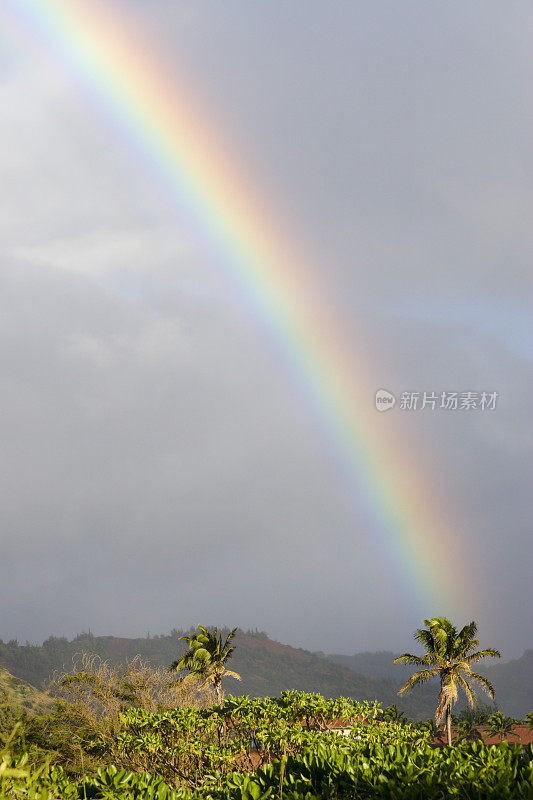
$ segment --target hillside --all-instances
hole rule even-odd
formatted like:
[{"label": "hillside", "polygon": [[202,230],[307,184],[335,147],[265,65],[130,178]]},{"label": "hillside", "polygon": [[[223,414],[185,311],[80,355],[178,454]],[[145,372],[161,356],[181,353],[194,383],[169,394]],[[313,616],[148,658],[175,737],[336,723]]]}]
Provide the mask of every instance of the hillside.
[{"label": "hillside", "polygon": [[[228,694],[259,696],[278,696],[283,690],[291,688],[320,693],[327,697],[348,696],[361,700],[378,700],[385,706],[395,704],[409,716],[420,719],[434,715],[437,684],[427,684],[405,698],[398,698],[397,691],[402,682],[411,674],[411,669],[391,664],[396,654],[390,652],[362,653],[351,656],[316,654],[271,640],[265,633],[240,630],[235,638],[236,651],[231,666],[242,675],[242,683],[227,678],[225,689]],[[113,663],[122,663],[138,654],[158,666],[166,667],[185,650],[185,642],[178,640],[183,631],[175,630],[168,635],[142,638],[127,638],[108,636],[96,637],[90,634],[81,634],[73,639],[51,637],[39,646],[0,642],[0,665],[19,678],[41,688],[56,669],[68,668],[76,654],[88,650]],[[533,689],[531,679],[533,672],[533,651],[529,650],[519,659],[506,663],[497,663],[480,669],[495,684],[497,706],[507,714],[522,718],[533,708]]]},{"label": "hillside", "polygon": [[368,676],[372,676],[376,678],[393,680],[398,683],[407,679],[412,673],[412,667],[401,665],[394,665],[393,660],[398,654],[388,651],[378,651],[376,652],[363,652],[352,655],[336,654],[323,655],[328,661]]},{"label": "hillside", "polygon": [[[349,696],[358,699],[380,700],[385,706],[394,703],[408,714],[422,718],[432,714],[434,703],[433,695],[430,700],[421,695],[402,700],[397,697],[397,685],[391,680],[377,680],[336,664],[310,652],[273,641],[264,633],[239,631],[235,639],[236,651],[231,665],[242,677],[242,682],[228,679],[225,687],[227,693],[256,696],[276,696],[286,689],[298,689],[320,693],[327,697]],[[185,650],[185,643],[179,640],[182,631],[175,630],[168,635],[134,639],[108,636],[96,637],[90,634],[81,634],[73,639],[51,637],[41,645],[20,645],[14,641],[7,643],[0,642],[0,663],[11,672],[36,686],[43,686],[53,673],[71,664],[73,657],[83,651],[90,651],[113,663],[121,663],[139,654],[157,666],[167,666]]]},{"label": "hillside", "polygon": [[15,713],[27,711],[32,713],[39,714],[48,711],[51,706],[51,702],[49,698],[46,694],[27,682],[16,677],[0,666],[0,710],[7,707]]},{"label": "hillside", "polygon": [[[522,718],[533,709],[533,650],[526,650],[520,658],[507,662],[502,662],[487,660],[486,664],[480,664],[478,670],[492,682],[496,692],[495,701],[499,709],[508,715]],[[385,680],[405,681],[414,670],[409,667],[393,664],[393,660],[398,654],[387,651],[358,653],[351,656],[336,654],[325,656],[331,662],[364,675]],[[435,686],[428,685],[419,689],[429,701],[429,693],[434,696]],[[480,700],[488,700],[488,698],[480,693]]]},{"label": "hillside", "polygon": [[479,670],[491,680],[496,690],[496,700],[500,708],[507,714],[520,718],[533,709],[533,650],[526,650],[520,658],[506,663],[494,663],[489,667]]}]

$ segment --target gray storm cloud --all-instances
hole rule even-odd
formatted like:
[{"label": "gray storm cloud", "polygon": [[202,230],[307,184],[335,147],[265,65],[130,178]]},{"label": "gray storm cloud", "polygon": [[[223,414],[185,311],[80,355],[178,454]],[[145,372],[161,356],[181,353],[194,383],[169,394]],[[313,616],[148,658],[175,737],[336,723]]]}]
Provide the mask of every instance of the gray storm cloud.
[{"label": "gray storm cloud", "polygon": [[[400,648],[419,621],[408,599],[408,587],[365,513],[353,509],[322,424],[262,322],[241,295],[224,260],[199,241],[184,212],[124,130],[40,33],[5,11],[3,21],[12,35],[0,66],[1,272],[0,276],[2,393],[0,413],[3,458],[0,580],[3,613],[0,637],[33,640],[88,629],[101,633],[142,634],[203,622],[262,628],[283,641],[327,651]],[[476,589],[460,623],[476,617],[484,636],[511,657],[531,644],[530,589],[531,371],[531,227],[526,213],[531,197],[530,77],[527,4],[392,4],[305,3],[149,3],[140,1],[116,3],[156,47],[167,71],[188,83],[263,195],[310,260],[309,272],[323,284],[356,358],[364,354],[387,390],[494,390],[500,394],[497,411],[473,414],[391,413],[443,502],[437,513],[458,524]]]}]

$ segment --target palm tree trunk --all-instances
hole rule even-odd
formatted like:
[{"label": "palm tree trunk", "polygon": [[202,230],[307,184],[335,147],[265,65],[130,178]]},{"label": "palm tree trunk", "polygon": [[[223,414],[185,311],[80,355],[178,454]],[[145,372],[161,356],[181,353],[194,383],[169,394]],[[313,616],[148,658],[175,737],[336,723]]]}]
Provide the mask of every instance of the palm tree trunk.
[{"label": "palm tree trunk", "polygon": [[222,698],[221,681],[219,680],[214,683],[214,687],[216,696],[217,704],[220,705],[222,704]]},{"label": "palm tree trunk", "polygon": [[446,709],[446,720],[447,742],[450,747],[452,744],[451,721],[451,713],[450,709]]}]

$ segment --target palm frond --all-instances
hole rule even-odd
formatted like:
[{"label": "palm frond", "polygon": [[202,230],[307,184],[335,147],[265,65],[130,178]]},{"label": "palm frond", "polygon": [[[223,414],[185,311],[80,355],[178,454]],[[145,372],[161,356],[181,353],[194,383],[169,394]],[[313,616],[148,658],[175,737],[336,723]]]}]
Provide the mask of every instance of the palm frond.
[{"label": "palm frond", "polygon": [[415,686],[420,685],[437,676],[439,671],[437,668],[429,668],[431,669],[422,670],[413,674],[402,688],[398,691],[398,695],[402,695],[412,690]]},{"label": "palm frond", "polygon": [[226,677],[231,677],[240,681],[242,681],[242,680],[241,676],[237,673],[233,671],[229,670],[225,670],[223,674],[225,678]]},{"label": "palm frond", "polygon": [[447,618],[434,618],[429,621],[429,627],[435,642],[435,652],[443,659],[450,656],[456,636],[456,629]]},{"label": "palm frond", "polygon": [[476,702],[476,696],[475,692],[468,682],[464,678],[463,676],[459,675],[457,678],[459,684],[465,693],[467,701],[471,708],[473,708]]},{"label": "palm frond", "polygon": [[443,722],[447,712],[451,710],[451,703],[450,699],[445,692],[441,690],[439,697],[439,703],[435,713],[435,721],[438,726]]},{"label": "palm frond", "polygon": [[408,653],[404,653],[393,660],[393,664],[406,664],[414,666],[428,666],[428,657],[418,656]]},{"label": "palm frond", "polygon": [[466,659],[461,661],[456,661],[453,665],[452,669],[455,674],[458,675],[462,672],[469,674],[471,673],[471,669],[470,665]]},{"label": "palm frond", "polygon": [[[435,654],[435,643],[434,638],[429,630],[420,629],[414,634],[414,638],[421,643],[426,650],[428,654]],[[425,620],[425,624],[429,621]]]},{"label": "palm frond", "polygon": [[485,677],[477,673],[471,672],[470,679],[480,685],[489,696],[492,700],[495,695],[495,691],[494,687],[490,681]]},{"label": "palm frond", "polygon": [[488,648],[483,650],[476,652],[468,656],[467,659],[470,663],[475,663],[487,657],[501,658],[501,653],[497,650],[492,648]]},{"label": "palm frond", "polygon": [[478,627],[474,620],[461,629],[457,637],[454,650],[457,657],[464,657],[477,647],[479,643],[476,638],[477,628]]}]

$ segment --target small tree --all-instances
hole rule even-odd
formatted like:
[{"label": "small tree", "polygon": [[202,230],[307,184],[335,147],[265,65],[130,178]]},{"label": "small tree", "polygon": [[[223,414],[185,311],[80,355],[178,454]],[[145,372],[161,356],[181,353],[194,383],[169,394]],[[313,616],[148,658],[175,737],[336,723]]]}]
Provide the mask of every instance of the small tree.
[{"label": "small tree", "polygon": [[490,733],[499,737],[502,742],[506,736],[513,735],[518,736],[514,731],[514,729],[518,721],[510,717],[505,717],[501,711],[498,711],[491,716],[488,721],[488,726]]},{"label": "small tree", "polygon": [[424,647],[426,651],[425,655],[419,656],[406,653],[394,659],[394,663],[408,664],[424,668],[414,673],[397,694],[403,694],[435,677],[440,677],[439,701],[435,716],[436,725],[440,725],[444,721],[446,726],[448,746],[452,744],[451,725],[451,714],[452,708],[458,697],[458,688],[464,689],[469,706],[474,707],[476,697],[471,683],[479,684],[490,697],[494,699],[494,687],[484,676],[472,671],[471,665],[488,656],[500,658],[500,652],[491,648],[477,651],[479,643],[476,638],[477,626],[474,620],[459,632],[447,618],[432,618],[423,622],[428,628],[417,630],[414,636]]},{"label": "small tree", "polygon": [[487,725],[490,717],[499,710],[498,709],[495,703],[491,704],[479,702],[473,708],[469,707],[464,708],[458,715],[458,724],[465,722],[471,722],[478,726],[483,725]]},{"label": "small tree", "polygon": [[456,743],[464,741],[482,740],[482,736],[475,721],[472,719],[463,719],[458,721],[457,728]]},{"label": "small tree", "polygon": [[241,681],[240,675],[228,669],[226,665],[236,648],[229,645],[237,630],[236,627],[229,633],[224,643],[215,626],[213,632],[199,624],[197,633],[190,636],[183,636],[178,638],[186,640],[189,648],[182,657],[171,664],[168,671],[177,670],[188,670],[188,675],[184,678],[199,680],[199,687],[211,684],[215,691],[217,702],[221,704],[223,697],[221,682],[223,677],[232,677]]},{"label": "small tree", "polygon": [[393,704],[380,711],[378,717],[381,721],[390,722],[402,725],[407,723],[407,719],[404,712],[399,711],[396,705],[397,704]]}]

